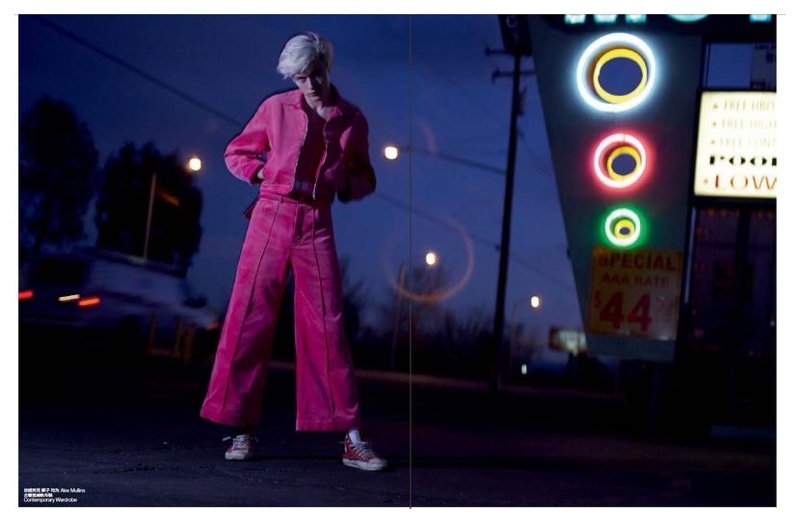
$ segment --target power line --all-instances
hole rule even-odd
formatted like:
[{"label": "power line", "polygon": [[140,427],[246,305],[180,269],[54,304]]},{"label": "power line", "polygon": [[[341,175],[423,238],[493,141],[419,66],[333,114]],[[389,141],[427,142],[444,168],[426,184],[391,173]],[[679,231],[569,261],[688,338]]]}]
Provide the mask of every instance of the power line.
[{"label": "power line", "polygon": [[[414,208],[409,204],[395,198],[388,196],[376,191],[374,196],[394,206],[426,219],[448,229],[453,229],[453,225],[442,219],[436,216]],[[553,283],[569,291],[574,291],[574,287],[543,272],[530,263],[530,261],[511,252],[510,258],[524,268]],[[464,231],[470,238],[473,242],[487,246],[496,251],[500,249],[496,241],[491,240],[475,234],[469,231]]]},{"label": "power line", "polygon": [[[464,89],[461,84],[448,75],[444,74],[439,66],[432,60],[427,58],[426,54],[411,44],[410,46],[412,54],[420,61],[428,65],[431,70],[459,90],[470,100],[474,100],[476,98]],[[543,172],[549,172],[545,167],[545,163],[539,156],[528,141],[524,133],[520,132],[519,139],[527,150],[535,165]],[[397,39],[401,39],[406,36],[400,34],[378,14],[373,17],[386,28],[388,33]],[[476,39],[486,43],[484,38],[476,33],[473,29],[469,29],[471,33],[476,36]],[[499,122],[496,114],[491,112],[495,120]],[[500,174],[505,175],[505,171],[501,170]],[[482,106],[485,111],[485,106]],[[491,170],[496,170],[492,167]],[[438,155],[443,157],[445,155]]]},{"label": "power line", "polygon": [[240,128],[242,124],[239,120],[191,96],[185,92],[106,51],[86,40],[42,16],[33,16],[32,19],[44,25],[61,34],[71,40],[85,47],[146,80],[166,90],[187,102],[196,106]]},{"label": "power line", "polygon": [[434,151],[423,149],[413,148],[409,148],[410,151],[440,159],[459,164],[500,175],[504,175],[506,173],[503,169],[471,160],[458,157]]},{"label": "power line", "polygon": [[[30,18],[57,32],[63,36],[135,74],[140,77],[164,89],[187,102],[224,120],[240,129],[245,123],[229,115],[175,87],[103,49],[42,16],[34,16]],[[452,228],[452,225],[433,215],[415,208],[410,205],[376,191],[375,196],[399,208],[445,227]],[[572,290],[570,286],[541,272],[526,261],[512,253],[510,257],[529,270],[565,288]],[[452,161],[457,161],[464,164],[497,172],[498,169],[474,162],[437,153],[431,156],[436,156]],[[499,247],[496,242],[479,236],[467,231],[467,233],[474,242],[483,244],[497,250]]]},{"label": "power line", "polygon": [[[433,73],[441,78],[463,94],[471,101],[475,102],[475,97],[464,88],[462,84],[449,75],[443,72],[441,65],[430,59],[411,42],[409,42],[410,51],[417,60],[426,64]],[[399,33],[379,15],[372,16],[383,25],[391,35],[398,39],[402,39],[405,37]],[[498,125],[505,125],[498,120],[495,111],[490,111],[481,101],[481,108],[487,114],[491,114],[493,118],[497,121]],[[412,20],[413,15],[409,15],[409,20]]]},{"label": "power line", "polygon": [[[403,202],[395,198],[388,196],[377,191],[373,194],[379,198],[394,206],[417,215],[448,229],[453,229],[453,225],[442,219],[436,216],[412,207],[409,203]],[[467,233],[472,239],[478,243],[482,243],[496,249],[498,245],[494,241],[481,237],[470,232]]]}]

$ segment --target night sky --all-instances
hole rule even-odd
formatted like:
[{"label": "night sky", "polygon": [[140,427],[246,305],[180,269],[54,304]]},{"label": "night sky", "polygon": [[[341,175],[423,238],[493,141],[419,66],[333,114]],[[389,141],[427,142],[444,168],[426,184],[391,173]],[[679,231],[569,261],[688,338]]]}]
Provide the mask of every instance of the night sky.
[{"label": "night sky", "polygon": [[[274,70],[284,40],[298,31],[318,30],[335,44],[332,82],[367,115],[370,126],[370,151],[378,178],[377,193],[360,202],[333,204],[339,257],[349,264],[349,279],[365,281],[371,309],[389,301],[392,282],[402,262],[421,263],[426,250],[435,250],[454,281],[464,283],[442,304],[457,311],[481,310],[491,317],[495,302],[511,97],[511,78],[492,74],[511,72],[513,61],[506,55],[487,55],[486,49],[503,49],[499,23],[496,15],[51,15],[45,24],[30,16],[17,16],[19,36],[19,116],[44,94],[67,101],[90,129],[100,154],[100,166],[126,142],[153,142],[162,153],[178,152],[180,159],[200,155],[205,165],[197,180],[204,196],[202,241],[187,279],[219,311],[227,302],[246,222],[240,215],[257,191],[229,174],[222,160],[223,149],[267,95],[293,86]],[[521,85],[524,97],[516,166],[506,316],[524,322],[529,332],[541,340],[550,326],[580,328],[581,321],[535,76],[523,75]],[[733,56],[713,74],[720,78],[739,78],[746,62]],[[387,143],[413,149],[392,163],[384,158],[382,151]],[[93,204],[87,217],[87,243],[94,242]],[[526,304],[533,293],[541,297],[542,307],[534,312]],[[530,56],[522,61],[523,72],[534,69]]]},{"label": "night sky", "polygon": [[[126,142],[152,142],[164,153],[177,151],[182,159],[197,154],[205,163],[197,181],[204,194],[202,243],[189,272],[188,281],[218,309],[225,307],[247,221],[240,214],[255,194],[255,189],[231,177],[222,160],[223,149],[267,94],[293,86],[274,70],[284,40],[296,32],[312,28],[330,39],[335,47],[332,80],[344,96],[360,106],[370,123],[370,151],[378,178],[378,192],[364,201],[334,205],[339,256],[349,264],[351,279],[366,282],[372,307],[386,300],[400,264],[410,258],[420,264],[427,249],[436,251],[456,282],[464,284],[443,304],[460,312],[478,308],[493,315],[496,288],[511,97],[510,77],[491,78],[494,71],[511,72],[513,61],[506,55],[486,55],[486,49],[503,49],[498,19],[493,15],[396,16],[382,15],[260,16],[63,15],[46,17],[48,24],[28,16],[19,17],[19,110],[22,115],[45,93],[68,102],[92,132],[102,164]],[[578,327],[580,322],[553,173],[534,76],[523,76],[521,87],[525,94],[518,149],[506,311],[543,335],[549,326]],[[412,152],[391,163],[383,157],[382,148],[390,143],[402,148],[411,144]],[[532,293],[541,296],[542,306],[536,313],[526,306]],[[89,215],[86,242],[93,242],[95,231]],[[532,59],[526,58],[522,70],[532,70]],[[475,254],[470,272],[470,251]]]}]

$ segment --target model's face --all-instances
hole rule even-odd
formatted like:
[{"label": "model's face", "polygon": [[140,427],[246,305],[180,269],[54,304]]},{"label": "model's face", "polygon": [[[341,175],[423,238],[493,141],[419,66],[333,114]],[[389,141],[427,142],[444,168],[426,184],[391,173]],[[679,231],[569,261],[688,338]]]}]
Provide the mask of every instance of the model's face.
[{"label": "model's face", "polygon": [[309,102],[320,102],[329,100],[330,92],[330,85],[328,72],[325,66],[322,62],[317,60],[311,63],[308,68],[301,72],[292,76],[292,80],[301,91]]}]

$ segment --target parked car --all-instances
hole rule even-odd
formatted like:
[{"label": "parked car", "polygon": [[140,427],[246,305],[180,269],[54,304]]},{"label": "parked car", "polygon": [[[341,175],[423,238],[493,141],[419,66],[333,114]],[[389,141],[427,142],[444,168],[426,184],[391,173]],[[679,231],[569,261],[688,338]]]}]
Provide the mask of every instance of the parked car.
[{"label": "parked car", "polygon": [[196,350],[201,345],[208,353],[217,337],[220,323],[218,314],[205,305],[205,299],[195,296],[179,270],[171,266],[144,260],[138,257],[92,249],[43,255],[21,269],[19,297],[19,320],[21,326],[37,328],[56,327],[85,333],[88,338],[105,343],[120,343],[142,349],[145,353],[190,361],[197,357]]}]

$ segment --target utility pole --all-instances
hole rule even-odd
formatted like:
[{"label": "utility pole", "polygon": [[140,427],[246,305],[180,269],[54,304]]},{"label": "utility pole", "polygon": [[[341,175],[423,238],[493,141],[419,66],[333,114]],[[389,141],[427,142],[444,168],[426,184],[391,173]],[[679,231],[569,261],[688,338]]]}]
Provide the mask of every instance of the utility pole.
[{"label": "utility pole", "polygon": [[[512,204],[517,144],[517,121],[520,111],[520,93],[519,88],[521,72],[521,59],[523,55],[532,55],[530,35],[525,15],[498,15],[506,54],[512,54],[514,58],[509,143],[504,200],[498,278],[494,321],[492,336],[492,358],[490,364],[490,390],[497,391],[500,383],[500,372],[503,367],[503,349],[506,293],[510,239],[511,211]],[[488,49],[486,54],[493,54]],[[501,76],[501,72],[494,75]]]},{"label": "utility pole", "polygon": [[143,259],[147,261],[148,255],[149,245],[152,223],[153,208],[157,182],[157,176],[155,170],[151,176],[151,184],[150,188],[148,209],[145,234],[143,254]]}]

